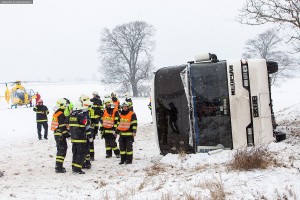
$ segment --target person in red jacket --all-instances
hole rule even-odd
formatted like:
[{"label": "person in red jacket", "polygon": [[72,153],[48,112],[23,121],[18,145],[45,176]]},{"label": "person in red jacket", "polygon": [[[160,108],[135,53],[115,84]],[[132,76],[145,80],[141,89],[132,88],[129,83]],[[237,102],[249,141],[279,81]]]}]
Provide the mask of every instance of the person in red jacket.
[{"label": "person in red jacket", "polygon": [[40,94],[37,92],[35,96],[36,96],[36,105],[38,105],[38,102],[41,98]]}]

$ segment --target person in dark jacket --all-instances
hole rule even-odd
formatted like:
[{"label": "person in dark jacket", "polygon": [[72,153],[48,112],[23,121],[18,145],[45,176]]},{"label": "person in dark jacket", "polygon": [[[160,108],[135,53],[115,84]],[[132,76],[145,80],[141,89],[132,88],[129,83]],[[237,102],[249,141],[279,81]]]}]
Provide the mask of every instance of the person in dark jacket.
[{"label": "person in dark jacket", "polygon": [[67,147],[67,143],[66,138],[70,137],[69,131],[68,131],[66,122],[67,120],[66,116],[64,115],[64,111],[67,105],[67,103],[65,99],[61,98],[62,99],[58,99],[56,103],[56,107],[57,109],[53,115],[51,126],[51,130],[54,131],[54,136],[56,143],[57,150],[55,172],[58,173],[64,173],[67,171],[66,170],[63,166],[64,160],[66,156],[68,145]]},{"label": "person in dark jacket", "polygon": [[96,137],[98,134],[100,118],[102,115],[102,101],[100,98],[100,97],[97,92],[93,92],[93,98],[90,99],[90,100],[93,104],[90,110],[91,126],[93,133],[92,132],[93,137],[93,141],[92,139],[90,143],[90,158],[93,162],[94,160],[95,152],[94,145],[94,141]]},{"label": "person in dark jacket", "polygon": [[87,125],[88,127],[90,122],[87,118],[87,117],[83,112],[83,108],[82,103],[79,101],[74,103],[73,111],[71,112],[70,119],[70,124],[69,122],[71,136],[72,148],[73,157],[72,162],[72,171],[76,173],[83,174],[86,172],[82,171],[86,154],[87,138],[86,129]]},{"label": "person in dark jacket", "polygon": [[82,103],[83,111],[82,109],[83,114],[87,119],[89,121],[87,126],[85,127],[86,137],[87,135],[86,142],[87,140],[86,147],[86,154],[83,166],[83,168],[89,169],[91,168],[90,149],[90,144],[93,143],[93,135],[91,125],[91,112],[93,112],[92,107],[92,103],[88,97],[82,94],[79,101]]},{"label": "person in dark jacket", "polygon": [[37,127],[38,137],[40,141],[42,138],[41,132],[42,130],[42,126],[44,129],[44,139],[48,139],[48,119],[47,115],[49,114],[49,110],[48,110],[47,106],[43,105],[43,100],[41,99],[40,98],[36,105],[33,109],[34,112],[36,112],[36,117]]},{"label": "person in dark jacket", "polygon": [[121,158],[121,162],[118,164],[132,164],[133,156],[133,146],[134,138],[136,135],[137,127],[137,123],[138,125],[136,114],[132,111],[129,110],[129,106],[127,102],[125,102],[120,106],[122,106],[122,110],[120,113],[120,118],[116,134],[120,134],[119,143]]}]

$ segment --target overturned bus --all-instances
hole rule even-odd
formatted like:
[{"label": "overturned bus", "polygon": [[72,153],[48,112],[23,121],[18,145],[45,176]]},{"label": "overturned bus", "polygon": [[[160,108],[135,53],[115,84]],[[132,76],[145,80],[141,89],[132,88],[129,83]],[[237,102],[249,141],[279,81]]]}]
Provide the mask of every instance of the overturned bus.
[{"label": "overturned bus", "polygon": [[155,74],[152,85],[152,111],[154,125],[160,150],[163,155],[170,153],[177,153],[183,150],[188,153],[205,152],[216,149],[235,149],[250,146],[268,144],[274,140],[273,133],[276,125],[272,108],[270,80],[269,75],[278,71],[278,66],[276,62],[268,62],[263,59],[235,60],[225,60],[219,61],[214,54],[204,54],[206,55],[196,56],[195,62],[193,61],[183,65],[161,68]]}]

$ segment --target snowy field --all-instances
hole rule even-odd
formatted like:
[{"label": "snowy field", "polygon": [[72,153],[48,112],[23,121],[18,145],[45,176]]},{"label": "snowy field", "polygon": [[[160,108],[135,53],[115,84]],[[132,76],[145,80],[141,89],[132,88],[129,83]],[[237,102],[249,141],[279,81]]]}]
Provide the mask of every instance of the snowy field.
[{"label": "snowy field", "polygon": [[[255,170],[243,172],[227,170],[226,166],[235,152],[227,150],[220,153],[211,155],[205,154],[195,154],[182,156],[169,154],[165,156],[160,155],[153,129],[151,115],[148,108],[149,98],[133,98],[134,108],[137,114],[139,123],[137,136],[134,145],[134,159],[132,165],[118,165],[119,160],[114,157],[106,160],[105,155],[104,140],[97,138],[95,142],[95,159],[92,163],[92,168],[86,171],[86,175],[72,174],[71,169],[71,144],[68,140],[69,147],[64,165],[68,173],[57,175],[54,171],[56,150],[54,138],[50,130],[49,135],[49,140],[38,140],[36,129],[35,114],[31,108],[21,107],[17,109],[10,109],[4,101],[0,101],[0,119],[1,123],[0,142],[0,199],[135,199],[191,199],[216,199],[212,185],[218,185],[223,187],[225,192],[225,199],[300,199],[300,92],[299,88],[300,78],[296,78],[285,82],[281,87],[273,89],[273,99],[275,112],[280,129],[288,133],[287,140],[279,143],[273,143],[269,144],[269,150],[279,163],[264,170]],[[91,95],[93,91],[98,91],[101,96],[111,92],[113,88],[105,88],[93,83],[41,84],[26,84],[25,86],[39,92],[50,112],[49,119],[52,115],[56,100],[62,97],[66,97],[73,101],[78,99],[81,94]],[[0,92],[4,95],[4,89],[1,85]]]}]

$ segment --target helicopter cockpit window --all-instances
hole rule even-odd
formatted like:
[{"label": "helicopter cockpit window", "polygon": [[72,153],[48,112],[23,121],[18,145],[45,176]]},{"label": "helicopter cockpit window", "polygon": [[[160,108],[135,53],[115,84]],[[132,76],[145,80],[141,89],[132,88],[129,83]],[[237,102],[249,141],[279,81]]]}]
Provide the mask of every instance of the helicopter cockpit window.
[{"label": "helicopter cockpit window", "polygon": [[25,91],[23,90],[17,89],[15,93],[15,97],[19,98],[21,101],[25,101],[24,100]]}]

